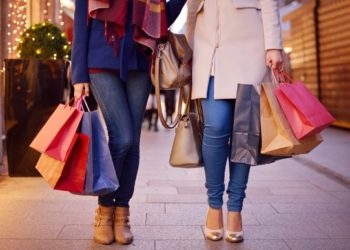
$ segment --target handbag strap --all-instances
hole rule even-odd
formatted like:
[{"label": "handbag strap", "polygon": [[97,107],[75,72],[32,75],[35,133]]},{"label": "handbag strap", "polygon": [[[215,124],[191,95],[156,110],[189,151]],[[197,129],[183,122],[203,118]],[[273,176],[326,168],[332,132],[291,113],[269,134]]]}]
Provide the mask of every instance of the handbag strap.
[{"label": "handbag strap", "polygon": [[[175,120],[172,124],[168,125],[164,117],[164,113],[163,113],[161,105],[160,90],[160,74],[159,69],[160,71],[159,62],[160,58],[158,58],[158,60],[155,58],[153,63],[155,63],[154,69],[155,71],[155,77],[157,78],[154,83],[155,91],[157,106],[157,110],[160,122],[165,128],[170,129],[175,128],[177,125],[182,116],[182,106],[184,91],[182,87],[180,90],[178,105],[178,111]],[[159,57],[161,56],[159,52],[155,56]]]}]

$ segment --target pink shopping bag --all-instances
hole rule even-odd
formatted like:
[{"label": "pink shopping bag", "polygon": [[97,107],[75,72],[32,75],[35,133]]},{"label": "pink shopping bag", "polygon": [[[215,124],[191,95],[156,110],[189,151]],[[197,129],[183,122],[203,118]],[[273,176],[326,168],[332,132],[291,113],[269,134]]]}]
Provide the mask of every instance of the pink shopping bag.
[{"label": "pink shopping bag", "polygon": [[73,146],[72,143],[80,122],[82,118],[83,112],[74,107],[66,105],[60,104],[59,105],[29,146],[34,149],[51,157],[57,160],[64,161],[67,159],[69,149]]},{"label": "pink shopping bag", "polygon": [[[326,109],[323,105],[305,86],[302,82],[292,82],[291,78],[284,72],[280,74],[280,79],[282,79],[282,83],[275,89],[274,93],[291,127],[293,132],[298,140],[307,137],[315,135],[319,133],[334,122],[334,118]],[[288,79],[289,83],[285,80]]]}]

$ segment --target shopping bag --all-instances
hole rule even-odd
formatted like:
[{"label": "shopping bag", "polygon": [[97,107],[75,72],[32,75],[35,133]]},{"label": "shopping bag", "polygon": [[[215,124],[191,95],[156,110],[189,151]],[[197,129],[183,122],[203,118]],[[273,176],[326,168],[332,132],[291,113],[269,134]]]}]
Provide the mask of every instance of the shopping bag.
[{"label": "shopping bag", "polygon": [[[49,156],[44,153],[42,153],[35,167],[41,175],[46,182],[53,188],[55,187],[58,181],[62,175],[63,169],[64,168],[66,164],[64,161],[60,161],[53,158]],[[73,146],[76,141],[79,135],[75,134],[72,144]],[[71,151],[73,147],[72,147],[68,150]],[[70,154],[70,152],[67,153]]]},{"label": "shopping bag", "polygon": [[261,139],[260,116],[260,97],[257,91],[253,85],[238,84],[237,93],[235,104],[234,119],[232,136],[231,141],[231,154],[230,161],[238,163],[242,163],[250,165],[261,165],[270,163],[287,157],[285,157],[266,155],[261,154]]},{"label": "shopping bag", "polygon": [[262,144],[261,153],[264,154],[284,156],[300,154],[309,152],[323,141],[321,135],[317,135],[300,140],[295,137],[287,120],[274,94],[274,90],[277,88],[277,84],[270,82],[263,82],[262,84],[260,96],[261,104],[260,108],[261,112],[261,124]]},{"label": "shopping bag", "polygon": [[[334,122],[334,118],[326,109],[323,105],[305,86],[302,82],[292,82],[291,78],[285,73],[283,73],[282,78],[285,83],[280,83],[274,92],[291,127],[297,139],[300,139],[317,134]],[[285,81],[289,79],[289,84]]]},{"label": "shopping bag", "polygon": [[108,144],[107,137],[104,130],[102,121],[100,115],[98,111],[94,111],[90,112],[84,112],[81,124],[81,132],[86,135],[90,138],[87,164],[85,185],[83,194],[92,195],[104,195],[108,193],[112,192],[118,189],[119,184],[115,169]]},{"label": "shopping bag", "polygon": [[68,156],[67,152],[72,145],[73,139],[78,127],[82,117],[83,112],[74,107],[67,105],[59,104],[54,112],[34,139],[30,145],[32,148],[53,158],[62,161],[66,161]]},{"label": "shopping bag", "polygon": [[80,133],[77,138],[67,160],[63,169],[62,174],[57,183],[54,189],[67,191],[75,193],[83,193],[84,190],[86,171],[88,157],[89,139],[87,135]]}]

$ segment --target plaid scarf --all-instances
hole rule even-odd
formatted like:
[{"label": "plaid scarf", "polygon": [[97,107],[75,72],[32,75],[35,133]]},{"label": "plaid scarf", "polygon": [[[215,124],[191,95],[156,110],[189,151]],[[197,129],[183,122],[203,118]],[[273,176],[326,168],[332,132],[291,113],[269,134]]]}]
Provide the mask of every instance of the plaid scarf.
[{"label": "plaid scarf", "polygon": [[[155,50],[158,40],[165,38],[167,35],[167,20],[165,10],[165,0],[132,0],[133,7],[132,15],[133,39],[147,56],[151,56]],[[124,36],[126,28],[128,0],[88,0],[88,12],[89,16],[95,19],[100,20],[105,22],[105,35],[109,43],[113,45],[117,54],[118,50],[118,40]]]}]

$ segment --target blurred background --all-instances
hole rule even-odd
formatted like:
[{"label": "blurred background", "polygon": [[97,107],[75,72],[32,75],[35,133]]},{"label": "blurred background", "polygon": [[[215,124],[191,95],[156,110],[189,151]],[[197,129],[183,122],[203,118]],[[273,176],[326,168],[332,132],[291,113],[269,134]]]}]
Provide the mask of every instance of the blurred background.
[{"label": "blurred background", "polygon": [[[2,131],[4,143],[0,145],[0,159],[3,159],[4,150],[13,151],[13,156],[5,159],[17,166],[36,160],[37,155],[32,156],[33,152],[27,152],[27,144],[31,137],[26,135],[36,133],[56,104],[64,100],[69,94],[69,79],[67,79],[67,63],[72,39],[74,0],[1,0],[0,5],[0,60],[2,64],[0,81],[1,89],[0,131]],[[295,80],[302,80],[324,104],[336,119],[335,126],[350,129],[350,0],[280,0],[279,3],[283,33],[286,71],[287,69]],[[185,32],[186,7],[172,28],[174,32]],[[0,170],[0,174],[7,171],[2,163]],[[29,63],[27,59],[34,59],[35,63]],[[23,148],[18,150],[18,144],[22,144]],[[37,123],[39,114],[42,119]],[[55,27],[49,25],[54,23]]]}]

